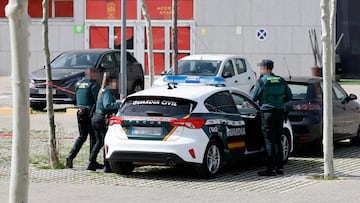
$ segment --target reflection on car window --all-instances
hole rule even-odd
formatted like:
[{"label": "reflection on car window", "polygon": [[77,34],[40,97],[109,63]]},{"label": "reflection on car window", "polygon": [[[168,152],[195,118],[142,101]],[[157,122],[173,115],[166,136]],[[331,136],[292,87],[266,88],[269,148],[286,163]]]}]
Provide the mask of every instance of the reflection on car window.
[{"label": "reflection on car window", "polygon": [[254,104],[248,99],[241,95],[232,93],[232,97],[233,99],[239,112],[242,114],[256,113],[257,110]]},{"label": "reflection on car window", "polygon": [[179,61],[178,70],[178,74],[181,75],[188,75],[207,76],[216,76],[218,71],[218,64],[222,61],[210,60],[181,60],[183,61]]},{"label": "reflection on car window", "polygon": [[207,98],[204,103],[205,107],[211,112],[215,112],[232,113],[238,113],[238,111],[230,94],[228,91],[221,91],[223,92],[219,92]]},{"label": "reflection on car window", "polygon": [[235,67],[236,65],[237,73],[240,74],[246,72],[246,67],[244,59],[242,59],[236,58],[238,59],[234,59]]},{"label": "reflection on car window", "polygon": [[164,116],[168,117],[177,116],[184,116],[190,113],[194,108],[196,104],[195,102],[182,99],[175,98],[161,97],[162,98],[156,97],[138,97],[134,98],[127,99],[120,109],[119,114],[123,116]]},{"label": "reflection on car window", "polygon": [[78,69],[76,68],[82,69],[84,68],[95,67],[98,60],[99,60],[100,54],[101,53],[65,53],[60,55],[51,62],[51,68],[71,68]]},{"label": "reflection on car window", "polygon": [[104,55],[101,61],[101,65],[106,68],[115,68],[115,61],[113,57],[112,53],[107,53],[109,54]]},{"label": "reflection on car window", "polygon": [[292,101],[293,100],[303,100],[307,98],[309,86],[308,84],[296,84],[291,83],[287,85],[290,87],[288,88],[290,88],[293,95]]},{"label": "reflection on car window", "polygon": [[338,85],[335,83],[333,83],[333,88],[335,100],[336,99],[341,101],[345,99],[347,95],[346,94],[344,90]]},{"label": "reflection on car window", "polygon": [[227,77],[231,76],[231,77],[235,75],[235,70],[234,72],[233,64],[231,60],[228,60],[224,65],[224,67],[222,75],[223,77],[225,76],[229,76]]}]

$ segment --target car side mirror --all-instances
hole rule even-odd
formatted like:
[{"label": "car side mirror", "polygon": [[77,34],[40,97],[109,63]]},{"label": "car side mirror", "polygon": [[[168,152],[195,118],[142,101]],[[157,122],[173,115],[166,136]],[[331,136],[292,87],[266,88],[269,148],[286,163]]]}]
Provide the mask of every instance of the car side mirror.
[{"label": "car side mirror", "polygon": [[344,104],[350,101],[356,100],[357,98],[357,96],[353,94],[348,95],[346,98],[345,97],[342,101],[342,104]]},{"label": "car side mirror", "polygon": [[356,100],[357,98],[358,97],[354,94],[350,94],[347,98],[348,98],[348,101]]},{"label": "car side mirror", "polygon": [[224,72],[222,75],[223,78],[229,78],[233,76],[230,72]]}]

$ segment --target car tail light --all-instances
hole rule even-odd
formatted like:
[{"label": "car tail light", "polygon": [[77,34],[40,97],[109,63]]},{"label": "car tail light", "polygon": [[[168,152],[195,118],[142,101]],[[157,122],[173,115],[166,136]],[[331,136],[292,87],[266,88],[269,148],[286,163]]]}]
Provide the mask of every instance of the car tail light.
[{"label": "car tail light", "polygon": [[182,126],[193,129],[202,128],[205,123],[206,120],[202,118],[181,118],[179,119],[173,119],[169,121],[170,125],[173,126]]},{"label": "car tail light", "polygon": [[120,124],[120,125],[124,122],[124,118],[122,117],[121,117],[114,116],[110,118],[109,121],[109,126]]},{"label": "car tail light", "polygon": [[292,110],[299,111],[311,111],[320,110],[320,105],[316,104],[309,103],[311,104],[303,104],[293,105],[293,106]]}]

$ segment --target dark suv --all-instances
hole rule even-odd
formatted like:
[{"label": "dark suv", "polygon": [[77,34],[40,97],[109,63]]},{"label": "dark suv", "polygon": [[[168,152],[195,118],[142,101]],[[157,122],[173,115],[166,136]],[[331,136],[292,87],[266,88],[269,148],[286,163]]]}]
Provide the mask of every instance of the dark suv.
[{"label": "dark suv", "polygon": [[[98,69],[101,73],[106,72],[111,75],[119,75],[120,65],[120,50],[112,49],[88,49],[86,50],[78,50],[65,52],[59,55],[51,62],[53,87],[53,102],[57,104],[75,104],[75,83],[84,77],[85,69],[91,67]],[[46,79],[46,71],[44,68],[31,72],[30,77],[30,106],[36,110],[40,110],[46,107],[46,87],[45,83]],[[144,89],[144,72],[141,64],[129,53],[127,53],[127,95]],[[101,78],[99,78],[99,84],[101,84]]]}]

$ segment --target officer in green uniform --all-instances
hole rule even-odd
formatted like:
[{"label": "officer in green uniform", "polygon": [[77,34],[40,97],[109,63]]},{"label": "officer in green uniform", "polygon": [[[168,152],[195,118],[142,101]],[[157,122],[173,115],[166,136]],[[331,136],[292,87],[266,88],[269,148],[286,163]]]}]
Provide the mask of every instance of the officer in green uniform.
[{"label": "officer in green uniform", "polygon": [[[99,91],[99,86],[96,81],[98,75],[98,71],[94,68],[88,68],[85,72],[85,77],[76,83],[75,87],[76,93],[76,104],[78,109],[77,112],[77,116],[79,135],[74,144],[74,145],[66,159],[66,168],[73,168],[73,160],[76,156],[80,150],[87,138],[88,134],[90,135],[90,153],[95,143],[95,137],[94,132],[91,125],[91,112],[96,102],[97,95]],[[100,164],[97,164],[97,168],[104,167]]]},{"label": "officer in green uniform", "polygon": [[[96,105],[96,109],[94,115],[91,120],[94,129],[96,140],[96,142],[91,152],[89,160],[89,164],[87,170],[96,171],[96,162],[97,156],[104,144],[104,140],[107,129],[106,118],[117,112],[121,104],[120,102],[116,102],[115,96],[112,94],[111,90],[116,89],[117,85],[117,81],[115,78],[111,78],[107,77],[105,83],[105,88],[101,89],[98,98]],[[109,164],[105,158],[105,152],[104,154],[104,172],[112,172],[111,168],[110,168]]]},{"label": "officer in green uniform", "polygon": [[273,65],[273,61],[264,58],[258,65],[260,68],[261,76],[256,83],[256,87],[253,93],[253,101],[259,101],[262,124],[262,130],[266,146],[266,148],[268,157],[267,170],[258,172],[258,176],[273,176],[277,174],[282,175],[283,173],[283,152],[281,140],[281,136],[283,127],[283,122],[285,118],[285,107],[284,103],[288,101],[292,98],[292,93],[286,82],[283,78],[272,73]]}]

